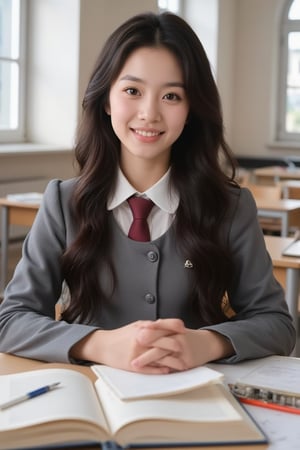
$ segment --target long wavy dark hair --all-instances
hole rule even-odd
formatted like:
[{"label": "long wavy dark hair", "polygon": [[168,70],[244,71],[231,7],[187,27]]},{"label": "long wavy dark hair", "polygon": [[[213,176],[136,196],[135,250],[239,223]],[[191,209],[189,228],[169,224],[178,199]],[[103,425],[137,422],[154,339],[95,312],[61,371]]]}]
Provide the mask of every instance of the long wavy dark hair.
[{"label": "long wavy dark hair", "polygon": [[[71,201],[72,212],[78,227],[78,234],[63,256],[62,263],[65,279],[71,293],[71,302],[61,318],[68,321],[90,321],[97,304],[106,300],[99,281],[99,269],[104,266],[113,268],[109,258],[111,239],[107,207],[108,196],[114,186],[119,163],[120,143],[112,128],[110,117],[105,112],[111,86],[118,76],[130,53],[141,47],[164,47],[173,53],[182,69],[186,93],[190,107],[188,121],[181,135],[171,148],[171,180],[179,193],[180,201],[175,220],[176,244],[194,264],[194,298],[203,322],[209,324],[223,321],[225,317],[221,305],[221,300],[230,285],[233,267],[229,250],[219,236],[222,223],[229,204],[229,186],[234,184],[235,163],[224,137],[222,111],[218,92],[206,53],[196,34],[184,20],[168,12],[160,14],[148,13],[140,14],[129,19],[112,33],[99,56],[83,99],[83,117],[78,130],[75,154],[79,167],[79,176]],[[223,163],[229,170],[223,171]]]}]

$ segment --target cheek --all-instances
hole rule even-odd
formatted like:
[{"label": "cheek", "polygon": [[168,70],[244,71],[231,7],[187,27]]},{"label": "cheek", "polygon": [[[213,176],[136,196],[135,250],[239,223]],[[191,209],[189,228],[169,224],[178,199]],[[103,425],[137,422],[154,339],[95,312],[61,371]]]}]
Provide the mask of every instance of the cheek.
[{"label": "cheek", "polygon": [[119,138],[120,139],[124,132],[128,127],[128,123],[129,123],[132,116],[128,107],[121,102],[110,103],[110,109],[111,123],[114,130],[114,131]]},{"label": "cheek", "polygon": [[181,133],[185,126],[188,116],[188,112],[184,111],[180,112],[178,112],[178,114],[174,116],[173,125],[174,129],[177,129],[179,134]]},{"label": "cheek", "polygon": [[127,126],[130,121],[132,117],[132,114],[129,108],[125,106],[121,103],[116,104],[118,105],[111,105],[111,118],[112,124],[119,128],[125,126]]},{"label": "cheek", "polygon": [[118,97],[117,99],[111,98],[110,101],[110,113],[111,115],[116,117],[117,118],[122,118],[130,115],[132,109],[133,109],[129,102],[122,99],[123,98]]}]

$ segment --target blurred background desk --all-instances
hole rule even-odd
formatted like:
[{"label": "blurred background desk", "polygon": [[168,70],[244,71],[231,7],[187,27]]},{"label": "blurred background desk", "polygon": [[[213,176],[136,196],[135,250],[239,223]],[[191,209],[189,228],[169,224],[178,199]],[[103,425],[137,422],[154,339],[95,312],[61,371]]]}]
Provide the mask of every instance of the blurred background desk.
[{"label": "blurred background desk", "polygon": [[[292,257],[282,256],[282,253],[285,248],[293,242],[293,238],[284,238],[277,236],[265,236],[265,240],[266,246],[272,260],[275,277],[285,290],[286,299],[290,313],[293,317],[294,325],[297,331],[297,335],[298,337],[299,307],[300,268],[300,257]],[[298,345],[294,350],[293,355],[299,355],[300,350]]]},{"label": "blurred background desk", "polygon": [[276,166],[271,166],[267,167],[264,167],[253,170],[253,174],[256,184],[275,184],[280,181],[288,179],[293,180],[300,180],[300,168],[296,167],[295,168]]},{"label": "blurred background desk", "polygon": [[281,220],[281,237],[287,237],[289,233],[289,229],[292,225],[296,224],[300,225],[300,200],[292,199],[283,199],[273,200],[257,198],[254,197],[256,202],[259,217],[278,218]]},{"label": "blurred background desk", "polygon": [[31,203],[11,201],[6,198],[0,198],[1,218],[1,268],[0,291],[1,296],[7,282],[8,258],[9,231],[11,225],[18,225],[31,227],[40,205]]},{"label": "blurred background desk", "polygon": [[280,182],[280,183],[282,190],[282,197],[288,199],[300,199],[300,180],[284,180]]}]

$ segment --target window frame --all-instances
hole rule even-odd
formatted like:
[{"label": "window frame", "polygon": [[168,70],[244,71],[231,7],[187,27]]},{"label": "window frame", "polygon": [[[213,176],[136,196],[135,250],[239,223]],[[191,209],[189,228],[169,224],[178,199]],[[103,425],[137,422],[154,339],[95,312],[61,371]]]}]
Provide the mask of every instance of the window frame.
[{"label": "window frame", "polygon": [[280,23],[280,38],[279,61],[279,78],[278,99],[276,136],[276,140],[280,142],[296,142],[300,145],[300,132],[298,133],[288,132],[286,128],[286,121],[287,89],[288,59],[289,52],[288,45],[289,32],[300,32],[300,20],[291,20],[288,18],[289,12],[294,0],[286,0],[282,11]]},{"label": "window frame", "polygon": [[[26,131],[25,130],[25,107],[26,85],[26,51],[27,47],[26,43],[27,29],[26,31],[27,4],[27,0],[20,0],[20,19],[19,42],[19,57],[15,60],[19,67],[19,85],[18,106],[19,104],[18,113],[18,127],[14,129],[0,129],[0,144],[11,143],[16,143],[25,142]],[[3,60],[7,60],[5,57]]]}]

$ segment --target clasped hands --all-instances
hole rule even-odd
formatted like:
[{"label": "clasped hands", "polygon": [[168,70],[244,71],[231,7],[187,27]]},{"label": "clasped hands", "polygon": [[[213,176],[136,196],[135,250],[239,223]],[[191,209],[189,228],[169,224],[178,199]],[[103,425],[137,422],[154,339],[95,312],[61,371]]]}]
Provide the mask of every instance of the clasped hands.
[{"label": "clasped hands", "polygon": [[[183,321],[179,319],[159,319],[155,321],[139,321],[124,327],[122,331],[125,332],[124,339],[128,331],[130,336],[127,342],[129,346],[127,354],[129,360],[124,362],[128,369],[133,371],[151,374],[167,373],[175,371],[181,371],[187,369],[191,363],[191,358],[188,340],[188,331],[185,327]],[[126,351],[123,346],[123,351]]]},{"label": "clasped hands", "polygon": [[81,360],[87,360],[125,370],[148,374],[164,374],[176,371],[183,371],[233,354],[234,350],[229,340],[222,335],[214,331],[203,329],[194,330],[186,328],[182,320],[173,318],[153,320],[137,321],[113,330],[96,330],[75,344],[70,353],[71,357]]}]

